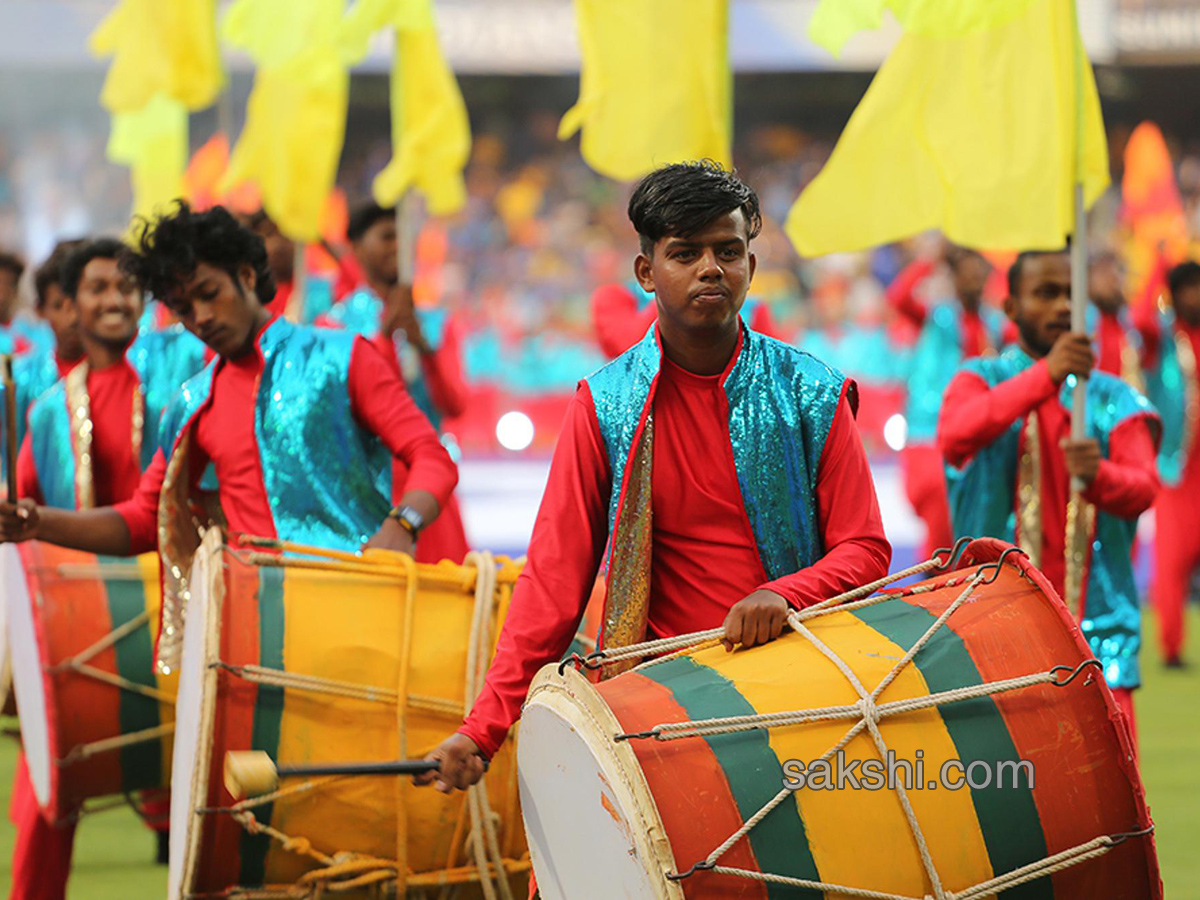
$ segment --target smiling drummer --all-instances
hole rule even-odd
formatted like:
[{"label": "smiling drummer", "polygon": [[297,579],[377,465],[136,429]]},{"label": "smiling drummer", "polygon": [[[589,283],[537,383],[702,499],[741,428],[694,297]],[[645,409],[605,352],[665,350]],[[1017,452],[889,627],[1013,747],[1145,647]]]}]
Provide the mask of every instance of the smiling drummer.
[{"label": "smiling drummer", "polygon": [[[0,540],[39,539],[98,554],[129,555],[159,548],[164,560],[164,638],[160,636],[160,662],[177,654],[182,611],[178,608],[191,558],[199,542],[193,516],[226,521],[229,531],[352,551],[365,545],[412,552],[418,532],[437,516],[457,482],[457,468],[393,370],[373,345],[351,334],[291,324],[268,311],[274,290],[263,242],[220,207],[197,213],[181,201],[172,212],[144,226],[135,251],[122,255],[122,269],[170,308],[183,325],[212,349],[216,358],[176,393],[163,414],[153,457],[132,498],[120,505],[75,512],[39,507],[30,500],[0,504]],[[216,472],[218,510],[200,487],[209,463]],[[393,481],[393,458],[406,477]]]},{"label": "smiling drummer", "polygon": [[641,287],[655,295],[659,319],[639,343],[579,384],[559,439],[528,553],[483,691],[462,728],[430,755],[442,762],[437,786],[446,791],[474,783],[518,716],[531,679],[540,667],[561,657],[571,642],[601,562],[607,556],[607,594],[599,645],[609,648],[723,626],[727,648],[763,644],[781,634],[788,612],[885,575],[891,557],[867,461],[855,423],[856,387],[841,374],[801,351],[745,328],[738,317],[757,264],[749,245],[762,226],[754,190],[713,162],[668,165],[645,177],[630,199],[629,214],[642,243],[633,268]]}]

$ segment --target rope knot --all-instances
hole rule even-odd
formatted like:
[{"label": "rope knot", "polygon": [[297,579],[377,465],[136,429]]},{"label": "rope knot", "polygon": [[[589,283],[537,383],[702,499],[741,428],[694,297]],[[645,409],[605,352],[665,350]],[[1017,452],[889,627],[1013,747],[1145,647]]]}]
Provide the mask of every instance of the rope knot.
[{"label": "rope knot", "polygon": [[881,717],[874,701],[871,697],[863,697],[855,704],[860,711],[864,719],[876,723],[880,720]]},{"label": "rope knot", "polygon": [[312,848],[311,842],[307,838],[300,836],[295,837],[290,837],[283,841],[282,846],[283,850],[303,855],[310,855]]}]

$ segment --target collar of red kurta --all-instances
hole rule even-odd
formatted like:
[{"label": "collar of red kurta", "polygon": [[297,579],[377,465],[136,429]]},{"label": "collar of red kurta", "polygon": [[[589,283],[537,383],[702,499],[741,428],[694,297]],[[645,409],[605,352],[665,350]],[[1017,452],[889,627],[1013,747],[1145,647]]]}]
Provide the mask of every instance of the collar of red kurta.
[{"label": "collar of red kurta", "polygon": [[[746,326],[739,316],[738,320],[739,328],[738,341],[734,351],[724,369],[720,374],[720,383],[722,388],[741,355],[745,342]],[[663,362],[667,360],[662,341],[660,327],[656,319],[653,327],[655,340],[660,356],[659,368],[661,372]],[[677,364],[672,363],[677,367],[688,374],[695,375]]]}]

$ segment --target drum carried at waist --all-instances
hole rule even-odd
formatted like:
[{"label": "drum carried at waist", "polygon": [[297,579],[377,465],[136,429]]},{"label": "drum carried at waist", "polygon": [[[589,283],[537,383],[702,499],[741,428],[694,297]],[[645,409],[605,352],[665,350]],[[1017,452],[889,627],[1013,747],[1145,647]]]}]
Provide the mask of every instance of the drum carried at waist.
[{"label": "drum carried at waist", "polygon": [[[907,589],[868,598],[866,589],[839,605],[793,613],[784,636],[766,646],[729,653],[712,641],[680,652],[668,641],[643,646],[636,654],[668,653],[593,686],[572,669],[546,667],[534,681],[522,717],[519,757],[522,808],[539,888],[544,900],[585,897],[663,898],[873,897],[877,900],[982,899],[991,897],[1140,899],[1162,897],[1151,824],[1128,730],[1076,625],[1041,573],[997,540],[972,542],[959,569]],[[892,777],[867,779],[867,762],[883,763],[890,756]]]},{"label": "drum carried at waist", "polygon": [[169,783],[176,679],[153,672],[153,645],[159,624],[160,592],[158,555],[154,553],[127,559],[102,557],[37,542],[0,546],[0,581],[4,592],[14,684],[26,761],[37,802],[50,822],[76,814],[86,799],[162,787]]},{"label": "drum carried at waist", "polygon": [[413,786],[407,777],[328,777],[286,780],[271,795],[235,803],[224,786],[222,769],[229,751],[264,750],[279,766],[380,761],[422,756],[455,729],[481,684],[520,566],[476,553],[463,564],[420,565],[398,554],[371,551],[360,557],[289,545],[283,554],[225,546],[213,528],[194,558],[185,620],[172,791],[169,898],[221,895],[244,888],[292,897],[383,886],[404,891],[443,885],[461,885],[458,897],[480,896],[480,872],[492,872],[494,896],[523,898],[530,865],[519,818],[515,757],[511,741],[494,757],[482,788],[449,796]]}]

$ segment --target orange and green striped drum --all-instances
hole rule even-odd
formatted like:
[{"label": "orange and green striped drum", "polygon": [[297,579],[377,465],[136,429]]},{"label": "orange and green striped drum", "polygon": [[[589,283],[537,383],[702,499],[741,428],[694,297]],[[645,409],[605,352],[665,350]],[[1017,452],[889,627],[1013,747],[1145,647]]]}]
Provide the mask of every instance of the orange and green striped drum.
[{"label": "orange and green striped drum", "polygon": [[[532,685],[522,716],[519,755],[522,808],[537,881],[544,900],[581,897],[670,898],[982,898],[1143,900],[1162,897],[1151,826],[1128,729],[1071,616],[1040,573],[999,541],[979,540],[969,545],[960,568],[882,598],[807,616],[770,645],[733,652],[703,646],[650,661],[593,686],[573,670],[547,666]],[[900,792],[860,766],[886,752],[913,765],[906,813]],[[842,771],[859,779],[859,787],[814,763],[844,741]],[[796,713],[790,724],[756,718],[773,713]],[[861,700],[898,669],[870,706]],[[864,722],[869,713],[883,743],[882,751]],[[910,700],[897,710],[883,705]]]},{"label": "orange and green striped drum", "polygon": [[420,565],[399,554],[371,551],[360,557],[305,548],[269,553],[225,546],[215,528],[206,538],[193,563],[185,618],[172,794],[171,853],[168,896],[176,900],[249,891],[280,891],[282,896],[342,896],[356,888],[397,889],[397,872],[406,874],[399,891],[457,885],[458,897],[480,896],[480,860],[503,872],[510,890],[523,900],[531,868],[519,817],[515,756],[511,742],[493,759],[485,781],[494,841],[487,836],[479,794],[447,796],[393,776],[282,781],[278,795],[238,807],[223,785],[223,766],[227,751],[263,750],[279,765],[381,761],[424,756],[461,723],[470,670],[473,698],[487,664],[520,566],[473,555],[463,564]]},{"label": "orange and green striped drum", "polygon": [[148,554],[133,558],[101,557],[37,542],[0,546],[0,571],[8,620],[15,695],[18,702],[23,746],[36,799],[49,820],[56,821],[74,813],[86,799],[165,786],[169,782],[176,678],[154,673],[153,646],[158,627],[161,598],[158,555]]}]

